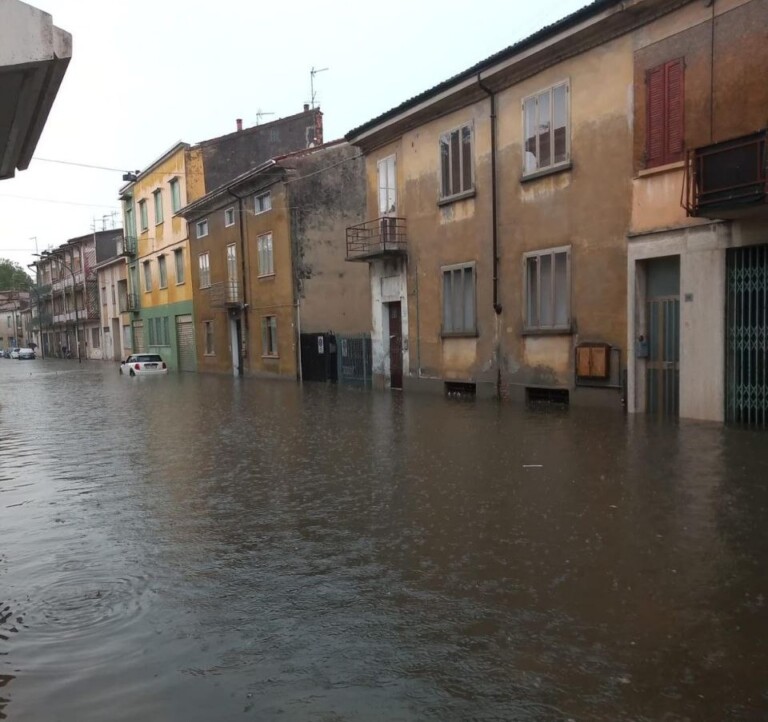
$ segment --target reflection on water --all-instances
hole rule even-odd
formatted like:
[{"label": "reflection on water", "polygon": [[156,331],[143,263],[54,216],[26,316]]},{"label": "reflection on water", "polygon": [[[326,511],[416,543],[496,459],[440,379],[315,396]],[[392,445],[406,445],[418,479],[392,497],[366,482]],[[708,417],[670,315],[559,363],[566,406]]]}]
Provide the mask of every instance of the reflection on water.
[{"label": "reflection on water", "polygon": [[174,375],[161,379],[122,379],[111,365],[0,361],[0,717],[12,720],[399,720],[754,720],[768,715],[766,590],[768,448],[762,435],[697,424],[663,424],[596,411],[549,412],[420,396],[372,394],[325,386]]}]

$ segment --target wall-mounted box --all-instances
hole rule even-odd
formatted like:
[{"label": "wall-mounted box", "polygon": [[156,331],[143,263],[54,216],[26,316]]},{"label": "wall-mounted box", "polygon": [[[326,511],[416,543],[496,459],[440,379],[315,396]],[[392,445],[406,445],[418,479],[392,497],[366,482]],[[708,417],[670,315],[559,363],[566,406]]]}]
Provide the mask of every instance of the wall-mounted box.
[{"label": "wall-mounted box", "polygon": [[611,348],[609,344],[601,343],[583,343],[576,347],[576,372],[578,377],[584,379],[608,379],[610,375],[610,360]]}]

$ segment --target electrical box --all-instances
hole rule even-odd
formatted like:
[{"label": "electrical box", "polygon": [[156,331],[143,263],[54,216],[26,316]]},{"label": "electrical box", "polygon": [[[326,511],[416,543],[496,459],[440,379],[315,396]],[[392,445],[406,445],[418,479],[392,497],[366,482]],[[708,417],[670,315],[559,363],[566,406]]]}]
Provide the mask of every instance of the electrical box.
[{"label": "electrical box", "polygon": [[576,347],[576,373],[579,378],[588,379],[597,379],[604,380],[610,378],[610,360],[611,348],[609,344],[599,343],[584,343]]}]

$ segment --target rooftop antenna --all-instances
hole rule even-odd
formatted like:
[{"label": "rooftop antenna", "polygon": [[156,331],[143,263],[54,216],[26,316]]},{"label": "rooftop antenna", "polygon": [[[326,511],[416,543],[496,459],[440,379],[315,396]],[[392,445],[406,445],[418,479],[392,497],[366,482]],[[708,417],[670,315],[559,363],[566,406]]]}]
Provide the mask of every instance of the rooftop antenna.
[{"label": "rooftop antenna", "polygon": [[314,79],[316,74],[329,70],[328,67],[317,69],[313,66],[310,71],[311,95],[311,108],[314,109],[315,107],[315,102],[316,94],[314,88]]},{"label": "rooftop antenna", "polygon": [[256,113],[256,125],[259,125],[263,116],[270,116],[276,114],[273,112],[269,112],[263,111],[259,108]]}]

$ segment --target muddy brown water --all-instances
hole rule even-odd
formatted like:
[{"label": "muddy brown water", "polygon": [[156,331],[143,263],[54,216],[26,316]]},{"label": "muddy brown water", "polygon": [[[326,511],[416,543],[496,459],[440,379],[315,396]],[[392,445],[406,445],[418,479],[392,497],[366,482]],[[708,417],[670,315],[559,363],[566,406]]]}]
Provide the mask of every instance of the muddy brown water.
[{"label": "muddy brown water", "polygon": [[0,360],[0,719],[17,721],[276,720],[331,722],[367,720],[768,720],[768,438],[765,434],[694,423],[662,423],[592,410],[560,411],[420,396],[371,393],[324,386],[187,375],[155,379],[120,378],[112,364]]}]

